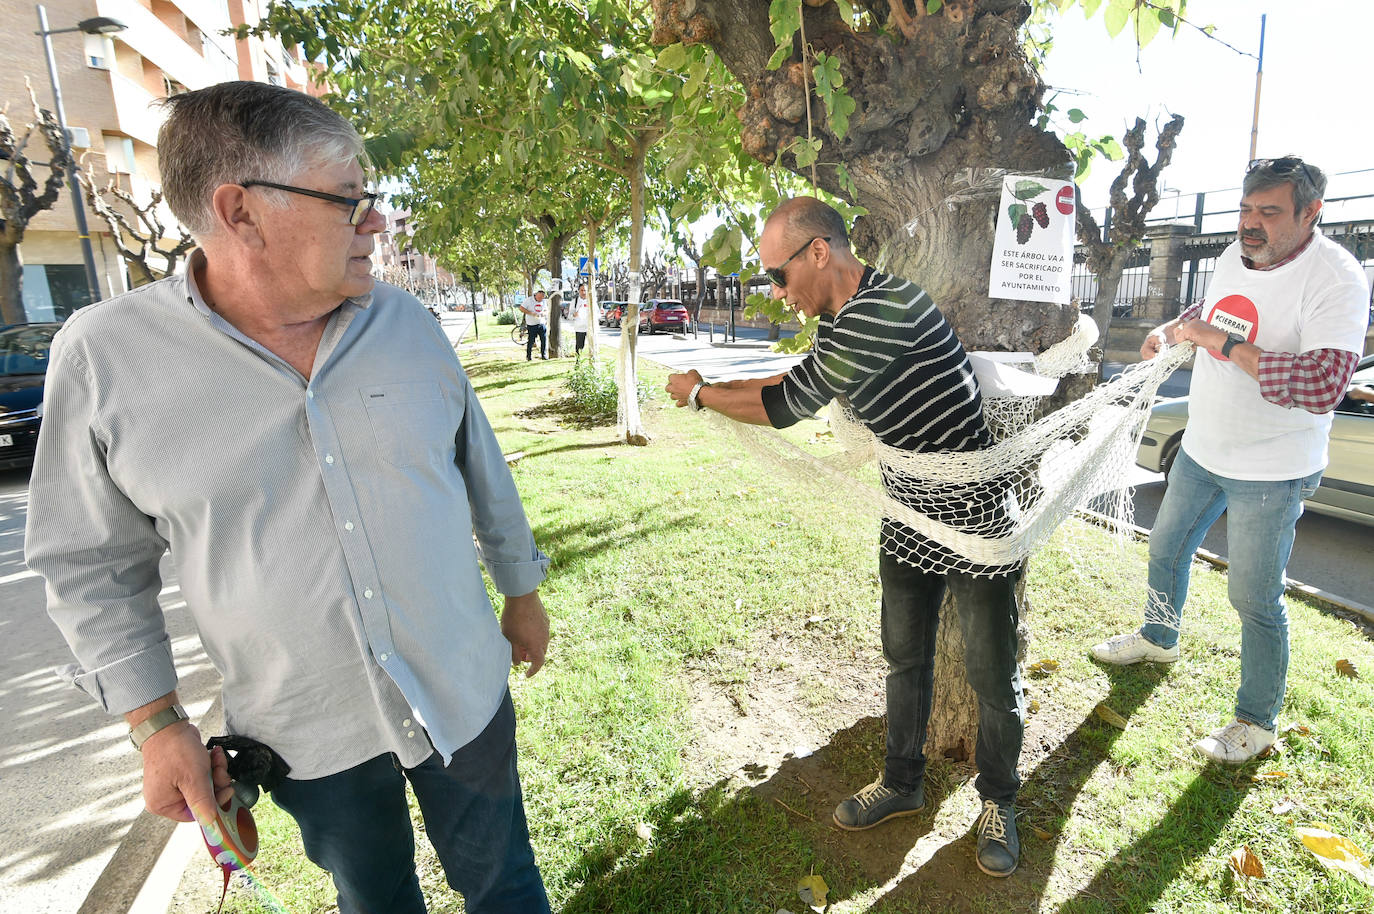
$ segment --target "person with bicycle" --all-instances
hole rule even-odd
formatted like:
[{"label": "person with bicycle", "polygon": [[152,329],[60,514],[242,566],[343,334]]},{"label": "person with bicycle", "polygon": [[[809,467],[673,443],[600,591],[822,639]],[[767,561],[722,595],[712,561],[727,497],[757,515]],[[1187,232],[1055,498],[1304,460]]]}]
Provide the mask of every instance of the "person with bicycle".
[{"label": "person with bicycle", "polygon": [[527,328],[526,347],[526,353],[527,361],[532,360],[532,350],[537,336],[542,359],[547,359],[547,335],[546,322],[547,305],[545,301],[546,290],[540,289],[535,291],[533,297],[527,300],[518,307],[524,314]]}]

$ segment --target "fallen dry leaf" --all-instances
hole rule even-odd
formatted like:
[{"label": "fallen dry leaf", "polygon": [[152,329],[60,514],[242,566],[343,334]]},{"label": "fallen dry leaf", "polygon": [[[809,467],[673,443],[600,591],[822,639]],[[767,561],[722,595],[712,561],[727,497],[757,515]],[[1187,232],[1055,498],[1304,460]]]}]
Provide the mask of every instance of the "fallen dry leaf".
[{"label": "fallen dry leaf", "polygon": [[1038,700],[1033,699],[1029,702],[1028,709],[1028,713],[1037,713],[1040,709],[1041,706]]},{"label": "fallen dry leaf", "polygon": [[1229,866],[1234,872],[1243,877],[1263,879],[1266,875],[1261,859],[1247,846],[1242,846],[1231,853],[1228,862]]},{"label": "fallen dry leaf", "polygon": [[1034,834],[1039,840],[1046,841],[1051,841],[1054,835],[1050,832],[1037,826],[1032,826],[1032,830]]},{"label": "fallen dry leaf", "polygon": [[1253,774],[1252,779],[1257,782],[1284,779],[1289,776],[1287,772],[1279,770],[1263,772]]},{"label": "fallen dry leaf", "polygon": [[1104,703],[1099,703],[1096,707],[1094,713],[1104,722],[1116,728],[1124,730],[1128,724],[1127,720]]},{"label": "fallen dry leaf", "polygon": [[646,823],[640,822],[635,827],[635,833],[642,841],[648,841],[652,839],[653,835],[653,827]]},{"label": "fallen dry leaf", "polygon": [[1359,678],[1359,671],[1349,659],[1341,659],[1336,662],[1335,668],[1339,675],[1354,679]]},{"label": "fallen dry leaf", "polygon": [[827,901],[828,886],[821,876],[814,874],[802,878],[799,882],[797,891],[801,900],[817,911],[821,911],[826,907]]},{"label": "fallen dry leaf", "polygon": [[1059,669],[1060,665],[1057,660],[1049,659],[1043,659],[1029,665],[1028,671],[1032,673],[1048,673],[1053,672]]},{"label": "fallen dry leaf", "polygon": [[1298,827],[1295,832],[1302,842],[1323,866],[1344,871],[1368,885],[1374,885],[1374,871],[1370,867],[1369,856],[1346,837],[1332,832],[1325,823],[1315,823],[1310,827]]},{"label": "fallen dry leaf", "polygon": [[1310,729],[1307,725],[1295,723],[1291,723],[1280,729],[1281,735],[1296,734],[1302,736],[1307,736],[1311,733]]}]

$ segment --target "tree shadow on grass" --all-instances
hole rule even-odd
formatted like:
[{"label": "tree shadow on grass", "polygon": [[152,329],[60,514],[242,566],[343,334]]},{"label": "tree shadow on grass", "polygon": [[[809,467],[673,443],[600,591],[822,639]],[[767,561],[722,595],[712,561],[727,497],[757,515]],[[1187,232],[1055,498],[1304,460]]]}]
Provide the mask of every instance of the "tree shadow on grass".
[{"label": "tree shadow on grass", "polygon": [[607,412],[589,411],[579,406],[573,396],[565,396],[525,409],[517,411],[515,415],[520,418],[551,418],[568,428],[583,430],[615,426],[618,417],[614,410]]},{"label": "tree shadow on grass", "polygon": [[629,540],[635,540],[656,534],[669,532],[697,522],[696,514],[691,512],[665,516],[663,511],[645,508],[627,514],[622,510],[613,514],[609,513],[592,518],[582,518],[570,523],[538,522],[532,524],[535,541],[541,545],[555,567],[562,567],[572,563],[581,563],[608,549],[623,548]]},{"label": "tree shadow on grass", "polygon": [[[775,769],[749,765],[698,793],[679,791],[646,814],[654,836],[646,843],[628,824],[602,846],[588,849],[565,876],[581,887],[565,902],[564,912],[722,912],[797,909],[796,880],[812,871],[825,875],[832,902],[878,893],[868,911],[937,912],[1037,910],[1052,875],[1059,839],[1035,838],[1035,832],[1060,834],[1083,787],[1122,733],[1091,714],[1049,752],[1026,780],[1021,799],[1022,866],[1005,881],[988,877],[977,870],[972,819],[961,838],[935,832],[937,814],[973,772],[969,765],[933,762],[927,777],[926,810],[865,832],[841,832],[830,820],[835,805],[864,783],[880,765],[884,738],[882,719],[867,717],[840,731],[810,757],[786,757]],[[1100,911],[1148,906],[1190,860],[1208,848],[1244,792],[1231,796],[1204,774],[1155,829],[1115,856],[1073,903],[1105,898]],[[1113,669],[1107,705],[1128,718],[1149,696],[1158,682],[1157,673]],[[1142,874],[1135,866],[1150,866],[1164,856],[1170,861]],[[1197,826],[1180,829],[1176,823],[1185,817]],[[968,804],[965,790],[956,802]]]}]

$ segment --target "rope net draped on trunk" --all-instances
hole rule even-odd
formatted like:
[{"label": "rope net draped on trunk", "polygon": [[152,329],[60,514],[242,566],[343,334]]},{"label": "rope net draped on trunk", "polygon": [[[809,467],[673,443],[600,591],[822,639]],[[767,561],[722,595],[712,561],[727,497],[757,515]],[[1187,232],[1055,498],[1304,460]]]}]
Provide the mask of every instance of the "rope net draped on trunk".
[{"label": "rope net draped on trunk", "polygon": [[1131,490],[1124,485],[1159,385],[1192,355],[1191,344],[1170,346],[1153,359],[1127,367],[1120,375],[1093,388],[1086,396],[1044,415],[1045,395],[1066,375],[1093,370],[1085,356],[1097,333],[1087,319],[1068,338],[1030,361],[1028,372],[978,354],[970,355],[983,390],[985,415],[995,444],[979,451],[915,453],[882,444],[842,400],[832,403],[829,420],[835,448],[820,455],[769,430],[731,422],[749,451],[791,475],[808,488],[819,491],[843,513],[882,520],[882,548],[903,562],[929,572],[962,571],[985,576],[1003,572],[1025,560],[1071,513],[1088,504],[1112,520],[1116,533],[1124,533],[1131,520]]}]

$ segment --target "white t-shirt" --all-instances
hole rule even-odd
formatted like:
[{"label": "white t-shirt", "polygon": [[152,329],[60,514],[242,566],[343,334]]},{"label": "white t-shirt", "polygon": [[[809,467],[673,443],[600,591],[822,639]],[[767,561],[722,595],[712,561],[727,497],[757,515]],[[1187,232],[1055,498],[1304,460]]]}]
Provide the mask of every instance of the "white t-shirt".
[{"label": "white t-shirt", "polygon": [[[1297,353],[1326,348],[1362,353],[1369,308],[1369,287],[1361,266],[1345,249],[1319,234],[1295,260],[1271,270],[1249,270],[1242,262],[1239,242],[1234,242],[1220,255],[1203,305],[1202,318],[1214,326],[1236,333],[1263,350]],[[1202,468],[1227,478],[1246,480],[1299,479],[1325,468],[1332,415],[1278,406],[1261,398],[1259,382],[1216,352],[1200,349],[1195,357],[1190,389],[1189,420],[1181,445]]]},{"label": "white t-shirt", "polygon": [[546,320],[548,302],[547,298],[541,301],[531,297],[523,301],[523,307],[533,314],[526,314],[526,325],[543,325]]},{"label": "white t-shirt", "polygon": [[588,298],[578,297],[573,302],[574,332],[587,332],[589,324],[589,315],[590,307]]}]

